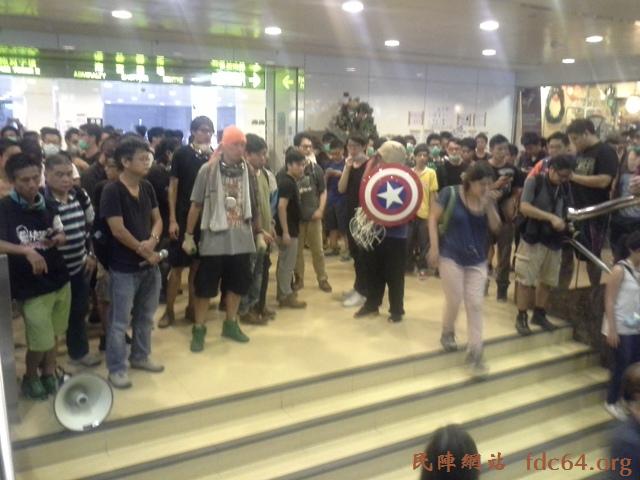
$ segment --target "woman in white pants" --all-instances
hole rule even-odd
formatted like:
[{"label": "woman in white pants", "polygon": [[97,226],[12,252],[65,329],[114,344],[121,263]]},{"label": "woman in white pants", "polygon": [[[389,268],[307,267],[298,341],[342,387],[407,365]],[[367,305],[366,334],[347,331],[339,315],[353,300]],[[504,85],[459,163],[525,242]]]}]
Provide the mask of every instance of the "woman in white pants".
[{"label": "woman in white pants", "polygon": [[482,310],[484,299],[484,287],[487,276],[488,231],[496,232],[500,227],[500,220],[496,207],[493,185],[493,173],[490,167],[482,163],[476,163],[468,168],[463,175],[463,185],[444,188],[441,192],[429,218],[430,249],[428,257],[431,267],[439,269],[446,301],[443,317],[443,328],[441,342],[446,351],[453,351],[457,349],[455,338],[455,323],[461,302],[464,300],[468,326],[468,353],[467,360],[475,377],[486,373],[487,369],[482,356],[482,331],[483,325]]}]

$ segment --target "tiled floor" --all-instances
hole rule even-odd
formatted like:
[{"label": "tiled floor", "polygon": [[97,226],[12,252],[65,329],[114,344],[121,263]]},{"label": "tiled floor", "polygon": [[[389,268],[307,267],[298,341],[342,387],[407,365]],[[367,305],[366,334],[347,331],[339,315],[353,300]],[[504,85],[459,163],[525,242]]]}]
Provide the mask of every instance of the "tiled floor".
[{"label": "tiled floor", "polygon": [[[189,351],[190,325],[180,320],[176,326],[162,330],[156,329],[153,334],[153,357],[166,365],[165,373],[154,375],[132,370],[133,389],[115,392],[115,401],[109,419],[117,419],[177,406],[363,365],[439,349],[440,324],[443,298],[439,279],[431,277],[421,282],[414,276],[407,276],[405,298],[406,317],[402,323],[392,324],[386,322],[386,304],[378,317],[353,320],[354,310],[342,308],[339,295],[351,287],[353,275],[352,264],[332,258],[327,260],[327,267],[334,294],[325,294],[317,288],[312,267],[308,261],[304,288],[298,296],[309,303],[307,310],[279,310],[277,319],[266,326],[243,326],[244,331],[252,338],[249,344],[239,344],[220,338],[222,313],[210,309],[209,329],[204,352],[195,355]],[[52,402],[35,402],[20,400],[19,411],[22,421],[14,426],[12,432],[14,440],[26,439],[61,430],[52,411]],[[495,284],[492,285],[485,307],[485,339],[514,333],[513,320],[516,312],[514,303],[500,304],[495,301]],[[463,341],[466,337],[465,318],[461,311],[458,334]],[[24,349],[18,349],[18,375],[22,374]],[[177,317],[182,318],[185,299],[181,298],[177,306]],[[94,372],[106,377],[104,366],[95,368]],[[273,301],[273,281],[268,298]],[[155,318],[162,314],[162,305]]]}]

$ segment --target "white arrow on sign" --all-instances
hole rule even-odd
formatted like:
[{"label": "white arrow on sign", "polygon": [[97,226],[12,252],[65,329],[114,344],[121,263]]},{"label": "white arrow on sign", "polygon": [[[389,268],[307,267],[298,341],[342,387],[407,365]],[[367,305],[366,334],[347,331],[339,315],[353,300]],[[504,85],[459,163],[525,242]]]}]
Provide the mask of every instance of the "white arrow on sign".
[{"label": "white arrow on sign", "polygon": [[287,90],[291,89],[290,88],[294,83],[294,82],[290,77],[288,74],[283,78],[282,83],[283,87]]},{"label": "white arrow on sign", "polygon": [[254,72],[252,76],[249,78],[249,82],[252,84],[253,88],[258,88],[261,83],[261,79],[259,75],[256,75],[258,74]]}]

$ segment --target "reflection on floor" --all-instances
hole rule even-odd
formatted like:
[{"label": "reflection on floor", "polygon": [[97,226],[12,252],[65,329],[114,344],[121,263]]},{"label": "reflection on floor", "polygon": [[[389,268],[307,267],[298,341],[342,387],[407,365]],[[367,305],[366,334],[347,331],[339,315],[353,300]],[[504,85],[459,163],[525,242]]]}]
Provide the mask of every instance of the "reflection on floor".
[{"label": "reflection on floor", "polygon": [[[404,466],[401,475],[388,467],[405,463],[396,461],[399,450],[410,465],[410,450],[423,441],[424,435],[438,425],[450,421],[474,423],[476,417],[494,418],[497,423],[506,421],[500,415],[507,407],[523,419],[493,431],[504,443],[489,445],[489,428],[476,434],[490,447],[507,449],[514,441],[498,436],[524,427],[535,428],[539,417],[550,418],[544,410],[552,397],[554,414],[567,416],[565,423],[555,427],[558,435],[570,435],[590,418],[587,426],[599,435],[586,448],[601,448],[601,431],[610,420],[591,405],[598,404],[606,373],[596,366],[587,348],[571,341],[569,328],[520,340],[514,333],[515,305],[496,303],[493,283],[485,307],[485,338],[496,343],[487,349],[493,383],[472,384],[463,366],[463,354],[440,355],[440,317],[443,301],[439,279],[431,277],[422,282],[412,275],[406,280],[405,319],[401,324],[388,324],[383,309],[378,317],[353,320],[353,311],[342,308],[338,297],[352,285],[352,266],[337,259],[329,259],[327,267],[334,294],[322,293],[315,284],[311,264],[308,260],[305,285],[299,296],[310,304],[305,311],[280,310],[276,320],[263,327],[242,327],[252,340],[244,346],[219,337],[222,314],[212,308],[205,351],[197,355],[189,352],[190,326],[184,322],[168,329],[154,331],[152,356],[166,365],[164,374],[155,375],[132,371],[133,389],[115,392],[115,403],[101,437],[91,434],[86,443],[76,437],[59,436],[61,441],[72,439],[64,451],[85,452],[79,459],[56,457],[57,467],[25,449],[16,456],[24,471],[21,478],[153,478],[193,478],[286,478],[303,478],[281,467],[293,463],[284,445],[300,445],[312,438],[326,443],[309,453],[306,478],[364,478],[362,467],[350,467],[330,455],[349,455],[354,459],[375,447],[375,442],[393,442],[393,458],[384,470],[376,470],[382,478],[413,478]],[[250,477],[256,466],[242,467],[242,448],[229,457],[215,456],[220,463],[191,461],[188,476],[179,462],[165,467],[154,463],[159,458],[206,448],[215,434],[197,430],[205,424],[222,423],[215,431],[217,449],[232,448],[224,442],[237,442],[242,433],[251,436],[263,430],[265,445],[252,446],[249,454],[261,459],[257,451],[264,447],[280,460],[260,464],[264,475]],[[234,413],[223,415],[203,409],[201,418],[154,425],[144,432],[114,421],[237,394],[246,392],[255,404],[241,406],[237,423]],[[14,426],[12,433],[18,447],[33,443],[29,440],[62,430],[53,416],[51,403],[20,401],[21,423]],[[335,373],[397,359],[397,364],[371,371],[349,371],[346,390],[385,384],[374,391],[350,397],[323,398],[333,394],[333,383],[346,380]],[[296,436],[301,427],[291,422],[310,422],[324,415],[335,419],[331,427],[342,436],[351,434],[349,454],[324,424],[304,437]],[[259,394],[258,389],[329,374],[327,382],[309,380],[307,387],[283,387],[273,405],[272,393]],[[432,404],[401,408],[404,421],[394,409],[380,415],[373,411],[389,402],[405,402],[414,395]],[[375,416],[374,427],[355,427],[360,421],[338,411],[349,408]],[[139,443],[139,447],[129,449],[130,463],[122,461],[118,448]],[[461,311],[457,334],[463,343],[466,338],[465,317]],[[127,465],[149,462],[149,472],[126,470]],[[169,447],[162,435],[180,437],[180,448]],[[399,368],[424,378],[394,382],[408,375],[393,370]],[[464,398],[474,402],[470,409],[453,409]],[[273,431],[292,428],[280,441]],[[503,400],[495,401],[501,391],[513,390]],[[548,425],[535,431],[539,436],[550,432]],[[325,474],[324,470],[341,467],[341,473]],[[328,458],[317,458],[317,471],[313,469],[314,454]],[[178,318],[184,308],[184,300],[177,305]],[[244,414],[249,417],[245,425],[240,420]],[[103,366],[94,371],[105,376]],[[156,446],[148,441],[157,435]],[[243,403],[238,397],[228,402]],[[151,418],[141,417],[142,425]],[[586,368],[582,375],[572,373]],[[543,402],[531,408],[528,403]],[[585,412],[574,410],[584,405]],[[413,419],[428,414],[429,418]]]}]

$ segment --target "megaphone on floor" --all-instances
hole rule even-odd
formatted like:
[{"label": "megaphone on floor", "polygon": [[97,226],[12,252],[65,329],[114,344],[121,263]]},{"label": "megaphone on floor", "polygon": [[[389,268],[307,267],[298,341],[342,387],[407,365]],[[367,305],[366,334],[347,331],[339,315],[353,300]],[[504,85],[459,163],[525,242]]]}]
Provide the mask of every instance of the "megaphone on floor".
[{"label": "megaphone on floor", "polygon": [[81,373],[71,377],[62,384],[58,391],[54,400],[54,410],[56,417],[60,424],[69,430],[80,432],[95,429],[107,418],[111,410],[113,402],[113,392],[109,383],[97,375],[86,373]]}]

